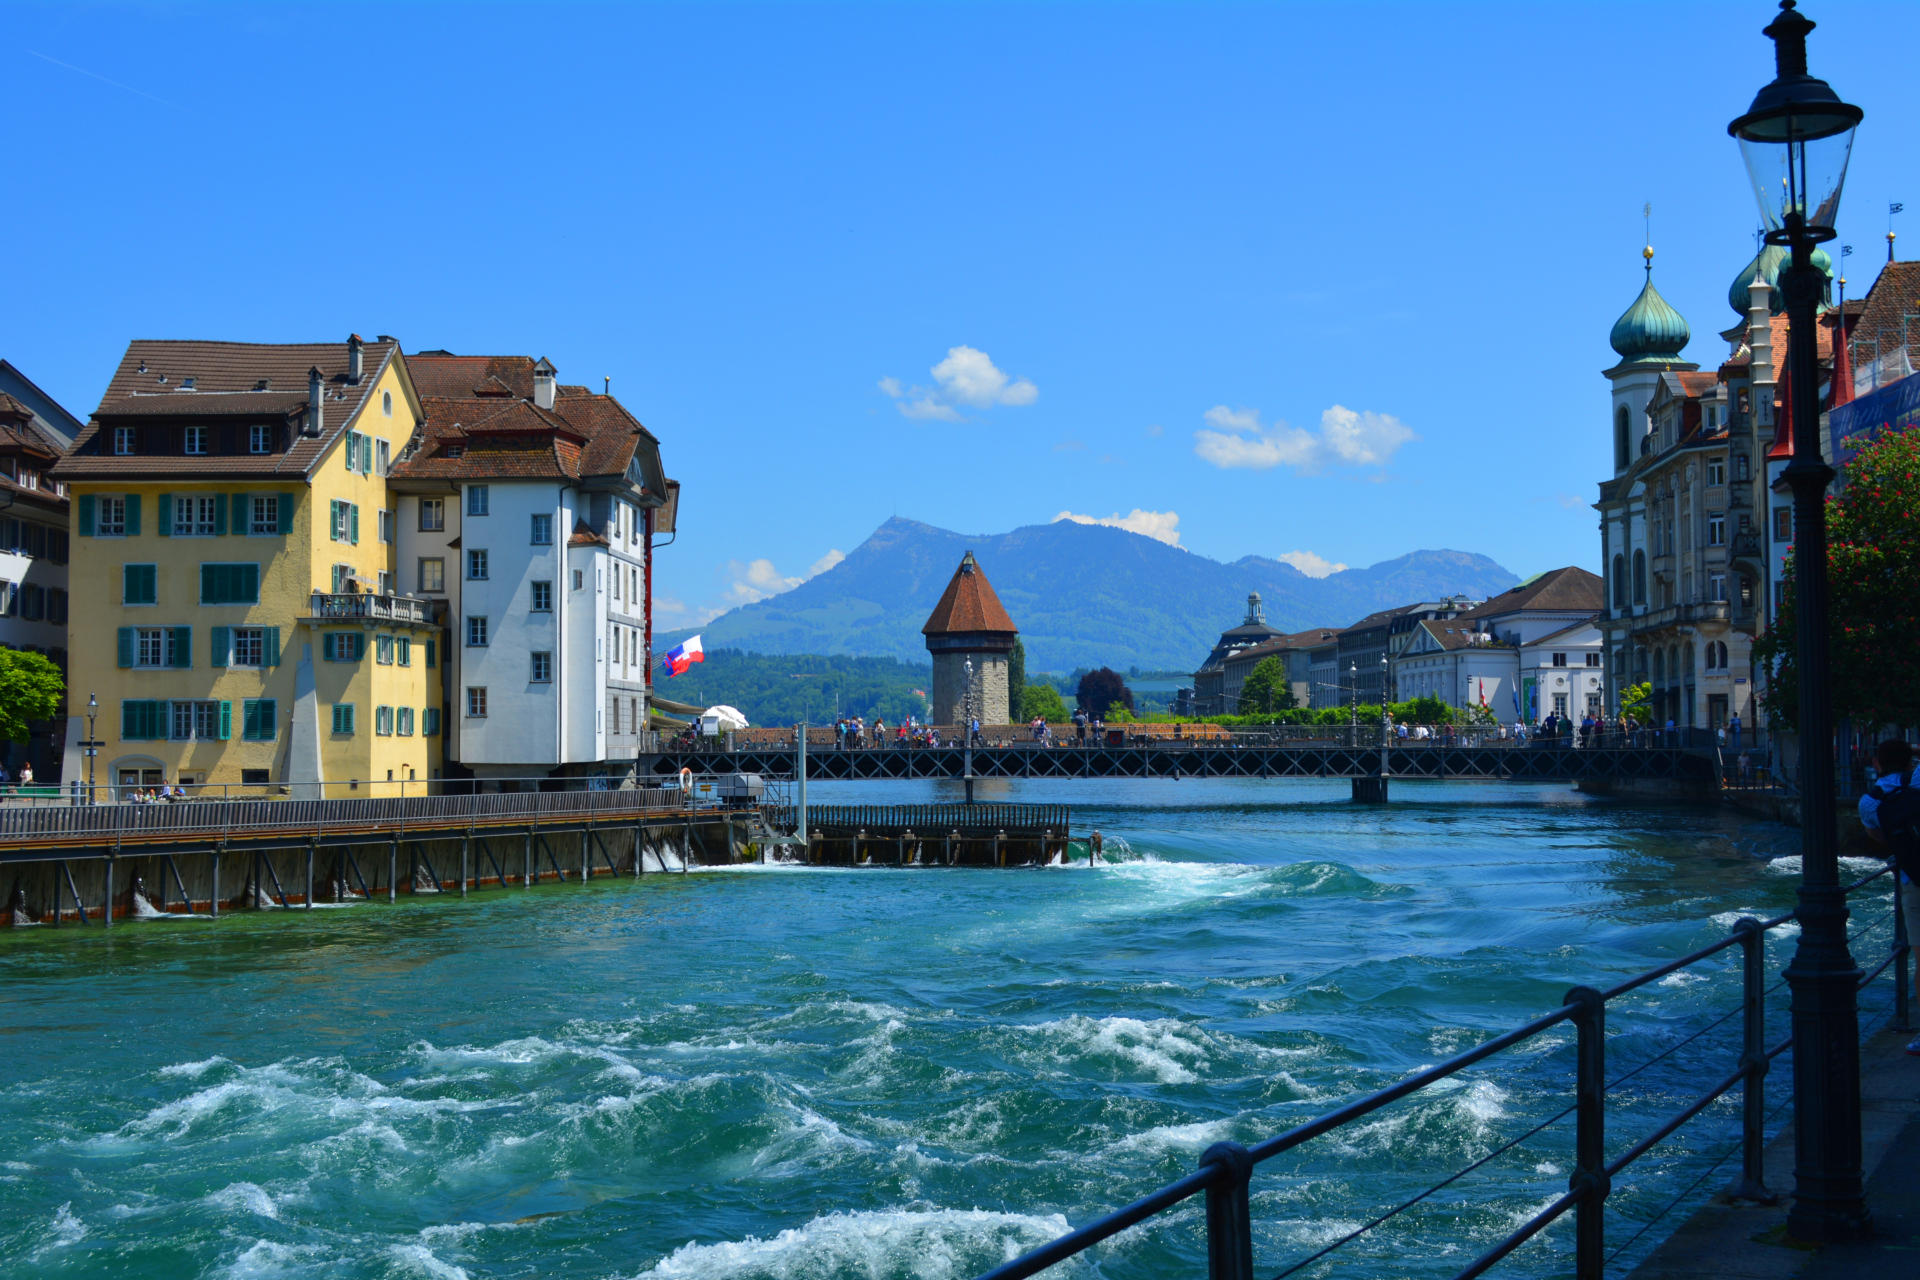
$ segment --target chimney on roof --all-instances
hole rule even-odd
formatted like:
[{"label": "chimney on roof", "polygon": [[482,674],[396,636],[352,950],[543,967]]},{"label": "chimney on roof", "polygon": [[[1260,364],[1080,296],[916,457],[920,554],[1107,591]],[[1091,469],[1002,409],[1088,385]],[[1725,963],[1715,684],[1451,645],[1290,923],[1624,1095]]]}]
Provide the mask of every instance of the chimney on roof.
[{"label": "chimney on roof", "polygon": [[307,417],[302,429],[302,435],[317,437],[322,433],[324,418],[324,401],[322,375],[318,367],[314,366],[309,369],[309,399]]},{"label": "chimney on roof", "polygon": [[557,369],[543,356],[534,366],[534,401],[539,408],[550,410],[555,406]]},{"label": "chimney on roof", "polygon": [[359,334],[350,334],[347,342],[348,352],[348,367],[347,380],[350,385],[357,385],[361,382],[363,373],[363,341]]}]

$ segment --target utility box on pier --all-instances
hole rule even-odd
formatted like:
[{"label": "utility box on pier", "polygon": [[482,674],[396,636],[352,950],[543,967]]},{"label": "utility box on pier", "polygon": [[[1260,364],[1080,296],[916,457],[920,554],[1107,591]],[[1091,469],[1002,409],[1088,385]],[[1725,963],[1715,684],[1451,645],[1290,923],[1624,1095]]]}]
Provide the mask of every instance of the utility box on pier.
[{"label": "utility box on pier", "polygon": [[760,774],[722,774],[717,781],[719,798],[725,806],[737,808],[757,806],[761,803],[765,788],[764,779]]}]

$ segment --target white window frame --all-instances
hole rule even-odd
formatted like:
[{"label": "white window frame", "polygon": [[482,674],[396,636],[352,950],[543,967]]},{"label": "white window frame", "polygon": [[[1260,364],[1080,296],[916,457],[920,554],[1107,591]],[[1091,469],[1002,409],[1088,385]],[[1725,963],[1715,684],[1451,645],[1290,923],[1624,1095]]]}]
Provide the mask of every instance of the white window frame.
[{"label": "white window frame", "polygon": [[249,505],[249,519],[247,532],[249,536],[277,536],[279,532],[279,503],[285,500],[281,494],[253,495]]},{"label": "white window frame", "polygon": [[1710,512],[1707,516],[1707,545],[1711,547],[1717,547],[1726,545],[1726,523],[1725,514],[1720,512]]},{"label": "white window frame", "polygon": [[[226,500],[224,495],[174,495],[170,531],[173,537],[215,537],[218,504]],[[182,511],[187,513],[188,518],[182,519]]]},{"label": "white window frame", "polygon": [[471,548],[466,551],[466,581],[488,581],[488,551],[484,548]]},{"label": "white window frame", "polygon": [[553,679],[552,666],[552,651],[530,651],[529,683],[538,683],[551,684]]},{"label": "white window frame", "polygon": [[535,580],[530,583],[529,611],[535,613],[549,613],[553,612],[552,585],[551,580]]},{"label": "white window frame", "polygon": [[[420,498],[419,530],[423,532],[445,531],[445,510],[443,498],[424,498]],[[433,515],[430,523],[429,513]]]},{"label": "white window frame", "polygon": [[488,615],[468,615],[466,619],[466,647],[488,647],[489,641]]},{"label": "white window frame", "polygon": [[530,545],[539,546],[551,546],[553,541],[553,516],[548,513],[532,513],[530,520]]},{"label": "white window frame", "polygon": [[377,512],[377,519],[378,541],[390,545],[394,540],[395,514],[391,508],[381,507]]},{"label": "white window frame", "polygon": [[207,428],[203,425],[190,425],[183,428],[183,454],[191,456],[204,456],[207,452]]},{"label": "white window frame", "polygon": [[234,627],[229,630],[229,648],[228,663],[229,667],[258,668],[264,666],[265,646],[264,627]]},{"label": "white window frame", "polygon": [[113,452],[115,456],[132,456],[136,453],[137,435],[135,428],[128,426],[116,426],[113,430]]},{"label": "white window frame", "polygon": [[95,528],[96,536],[126,537],[126,498],[122,496],[112,496],[102,495],[97,499]]},{"label": "white window frame", "polygon": [[387,439],[375,437],[375,474],[384,478],[388,473],[390,468],[391,452],[391,444]]},{"label": "white window frame", "polygon": [[249,427],[249,453],[257,455],[271,453],[272,437],[272,427],[262,424],[254,424]]},{"label": "white window frame", "polygon": [[173,700],[169,705],[168,739],[172,741],[216,741],[219,735],[219,701],[206,699]]},{"label": "white window frame", "polygon": [[468,718],[487,718],[487,686],[467,686],[466,691],[466,714]]},{"label": "white window frame", "polygon": [[471,517],[487,517],[490,513],[490,487],[484,484],[475,484],[467,486],[466,514]]},{"label": "white window frame", "polygon": [[[445,584],[444,557],[423,557],[418,558],[417,569],[420,592],[428,594],[444,594],[446,590]],[[430,587],[427,584],[426,566],[430,563],[438,565],[437,584]]]},{"label": "white window frame", "polygon": [[163,669],[171,666],[173,629],[169,627],[135,627],[134,667],[141,669]]}]

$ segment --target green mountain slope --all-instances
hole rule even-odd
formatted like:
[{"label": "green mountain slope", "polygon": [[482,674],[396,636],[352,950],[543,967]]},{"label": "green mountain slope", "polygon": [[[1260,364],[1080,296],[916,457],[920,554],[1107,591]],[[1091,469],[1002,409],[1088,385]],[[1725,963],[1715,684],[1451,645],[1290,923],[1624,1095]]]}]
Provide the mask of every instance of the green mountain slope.
[{"label": "green mountain slope", "polygon": [[[925,662],[922,625],[966,550],[971,549],[1023,635],[1029,670],[1066,671],[1078,666],[1191,670],[1203,660],[1223,629],[1240,623],[1249,591],[1261,593],[1268,622],[1283,630],[1346,625],[1380,608],[1458,593],[1484,597],[1516,584],[1516,576],[1484,556],[1458,551],[1418,551],[1380,564],[1314,579],[1281,562],[1251,556],[1226,565],[1124,530],[1065,522],[1020,528],[1000,535],[969,536],[896,517],[887,521],[839,564],[789,592],[727,612],[699,629],[708,650],[725,647],[770,654],[863,654]],[[683,630],[656,639],[661,650],[692,633]]]}]

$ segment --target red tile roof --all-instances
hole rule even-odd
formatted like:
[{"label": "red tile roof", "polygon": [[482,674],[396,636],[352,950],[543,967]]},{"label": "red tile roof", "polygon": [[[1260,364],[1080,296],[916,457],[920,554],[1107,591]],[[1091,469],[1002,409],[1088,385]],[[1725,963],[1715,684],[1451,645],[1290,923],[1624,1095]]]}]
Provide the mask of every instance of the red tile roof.
[{"label": "red tile roof", "polygon": [[1519,611],[1597,613],[1605,607],[1604,583],[1600,577],[1580,567],[1568,566],[1541,574],[1529,581],[1491,598],[1481,605],[1460,615],[1463,620],[1482,620]]},{"label": "red tile roof", "polygon": [[1017,629],[975,560],[972,552],[968,550],[922,630],[925,635],[965,633],[1017,633]]},{"label": "red tile roof", "polygon": [[575,387],[559,387],[553,409],[542,409],[533,401],[535,361],[526,357],[458,356],[432,351],[408,358],[408,366],[421,393],[425,425],[417,444],[393,470],[395,478],[465,480],[494,478],[576,480],[624,475],[639,448],[653,455],[658,441],[615,398]]},{"label": "red tile roof", "polygon": [[[179,475],[307,475],[365,408],[387,363],[403,359],[397,341],[382,339],[364,344],[361,380],[348,383],[348,343],[266,344],[192,340],[137,340],[129,344],[94,416],[54,471],[57,478],[69,481]],[[309,369],[322,371],[323,427],[317,438],[286,430],[287,446],[281,453],[201,456],[146,454],[119,456],[105,452],[103,423],[155,418],[182,420],[245,416],[297,425],[304,422],[308,404]],[[194,390],[182,390],[190,379]]]}]

